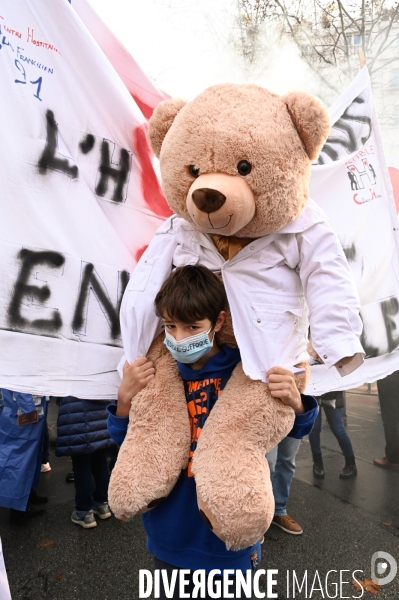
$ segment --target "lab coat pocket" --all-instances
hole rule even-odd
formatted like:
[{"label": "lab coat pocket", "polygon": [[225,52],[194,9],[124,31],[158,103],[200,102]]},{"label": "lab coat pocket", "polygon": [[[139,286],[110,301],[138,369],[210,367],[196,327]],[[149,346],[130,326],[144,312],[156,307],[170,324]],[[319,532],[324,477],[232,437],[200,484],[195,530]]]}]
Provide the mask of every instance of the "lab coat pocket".
[{"label": "lab coat pocket", "polygon": [[287,306],[287,298],[282,298],[281,304],[263,303],[252,303],[252,326],[254,343],[262,365],[262,371],[267,372],[272,366],[281,366],[288,369],[293,368],[297,354],[298,341],[301,336],[300,331],[300,322],[303,314],[303,310],[300,304]]},{"label": "lab coat pocket", "polygon": [[199,261],[199,256],[196,254],[186,249],[180,245],[178,245],[174,253],[173,258],[173,267],[180,267],[190,265],[196,265]]},{"label": "lab coat pocket", "polygon": [[154,264],[154,259],[144,259],[138,263],[134,270],[129,282],[128,289],[130,291],[137,291],[141,292],[145,290],[151,274]]}]

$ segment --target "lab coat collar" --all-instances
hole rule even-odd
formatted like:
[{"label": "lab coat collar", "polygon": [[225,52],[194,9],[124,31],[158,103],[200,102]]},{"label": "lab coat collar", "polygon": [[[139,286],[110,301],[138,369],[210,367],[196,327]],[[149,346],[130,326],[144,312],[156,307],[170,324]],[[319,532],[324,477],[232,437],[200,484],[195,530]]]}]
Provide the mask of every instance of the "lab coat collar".
[{"label": "lab coat collar", "polygon": [[179,227],[187,232],[192,232],[191,241],[211,251],[220,256],[223,261],[232,264],[246,258],[268,246],[281,234],[292,234],[301,233],[315,224],[327,220],[327,216],[324,212],[313,200],[309,199],[308,203],[299,217],[276,232],[256,239],[241,250],[234,258],[229,261],[224,261],[211,239],[208,235],[198,231],[192,224],[174,215],[166,222],[170,221],[170,224],[166,226],[168,231],[172,228]]},{"label": "lab coat collar", "polygon": [[300,233],[308,229],[312,226],[317,223],[323,222],[327,220],[327,217],[324,211],[312,200],[310,198],[305,208],[299,216],[293,221],[289,223],[283,227],[278,231],[279,234],[292,233]]}]

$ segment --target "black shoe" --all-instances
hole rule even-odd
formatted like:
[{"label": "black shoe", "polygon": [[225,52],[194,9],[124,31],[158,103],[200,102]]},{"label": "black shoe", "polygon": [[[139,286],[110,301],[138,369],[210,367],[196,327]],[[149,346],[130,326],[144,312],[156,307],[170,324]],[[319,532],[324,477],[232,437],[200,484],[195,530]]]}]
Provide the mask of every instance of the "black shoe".
[{"label": "black shoe", "polygon": [[324,479],[325,475],[323,462],[321,453],[317,454],[313,454],[313,474],[315,478]]},{"label": "black shoe", "polygon": [[10,509],[10,517],[12,521],[23,521],[23,520],[43,515],[45,512],[45,508],[38,508],[32,505],[33,504],[28,504],[25,511],[22,511],[14,509]]},{"label": "black shoe", "polygon": [[44,504],[48,502],[48,497],[39,495],[36,490],[32,488],[29,496],[28,503],[35,505]]},{"label": "black shoe", "polygon": [[353,456],[347,456],[349,457],[345,457],[345,466],[340,473],[339,478],[344,479],[349,479],[355,477],[357,474],[357,470],[355,462],[355,457]]},{"label": "black shoe", "polygon": [[314,462],[313,467],[313,474],[315,478],[324,479],[325,475],[324,469],[322,465],[316,464]]},{"label": "black shoe", "polygon": [[75,478],[74,477],[74,472],[72,471],[67,473],[65,479],[67,483],[74,482]]}]

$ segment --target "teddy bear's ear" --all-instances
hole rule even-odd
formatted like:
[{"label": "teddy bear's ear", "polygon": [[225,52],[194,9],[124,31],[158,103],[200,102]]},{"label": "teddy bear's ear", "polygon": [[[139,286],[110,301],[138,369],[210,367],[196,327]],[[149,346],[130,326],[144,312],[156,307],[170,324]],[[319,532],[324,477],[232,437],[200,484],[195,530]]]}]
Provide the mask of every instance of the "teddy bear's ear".
[{"label": "teddy bear's ear", "polygon": [[155,155],[159,158],[161,147],[164,139],[176,116],[181,109],[185,106],[186,102],[180,98],[176,98],[163,101],[156,107],[149,121],[149,135],[151,146]]},{"label": "teddy bear's ear", "polygon": [[330,120],[326,109],[322,103],[315,97],[305,92],[299,91],[295,91],[287,94],[284,98],[288,111],[305,149],[311,161],[315,160],[318,156],[319,152],[328,136],[330,129]]}]

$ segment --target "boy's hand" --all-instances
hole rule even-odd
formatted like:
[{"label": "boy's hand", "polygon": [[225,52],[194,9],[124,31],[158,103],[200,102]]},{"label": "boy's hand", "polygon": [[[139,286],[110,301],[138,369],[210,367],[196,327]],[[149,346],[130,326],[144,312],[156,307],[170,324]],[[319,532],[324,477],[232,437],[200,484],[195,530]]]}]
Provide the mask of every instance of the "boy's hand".
[{"label": "boy's hand", "polygon": [[125,417],[129,415],[132,398],[139,392],[146,387],[150,380],[154,378],[155,374],[155,369],[153,363],[146,357],[140,357],[135,362],[130,365],[127,361],[123,368],[123,378],[120,386],[118,390],[118,401],[117,405],[116,416]]},{"label": "boy's hand", "polygon": [[296,414],[303,414],[305,409],[301,399],[301,396],[296,386],[294,374],[290,371],[282,367],[277,366],[271,368],[267,373],[269,389],[273,398],[279,399],[286,405],[291,407]]}]

